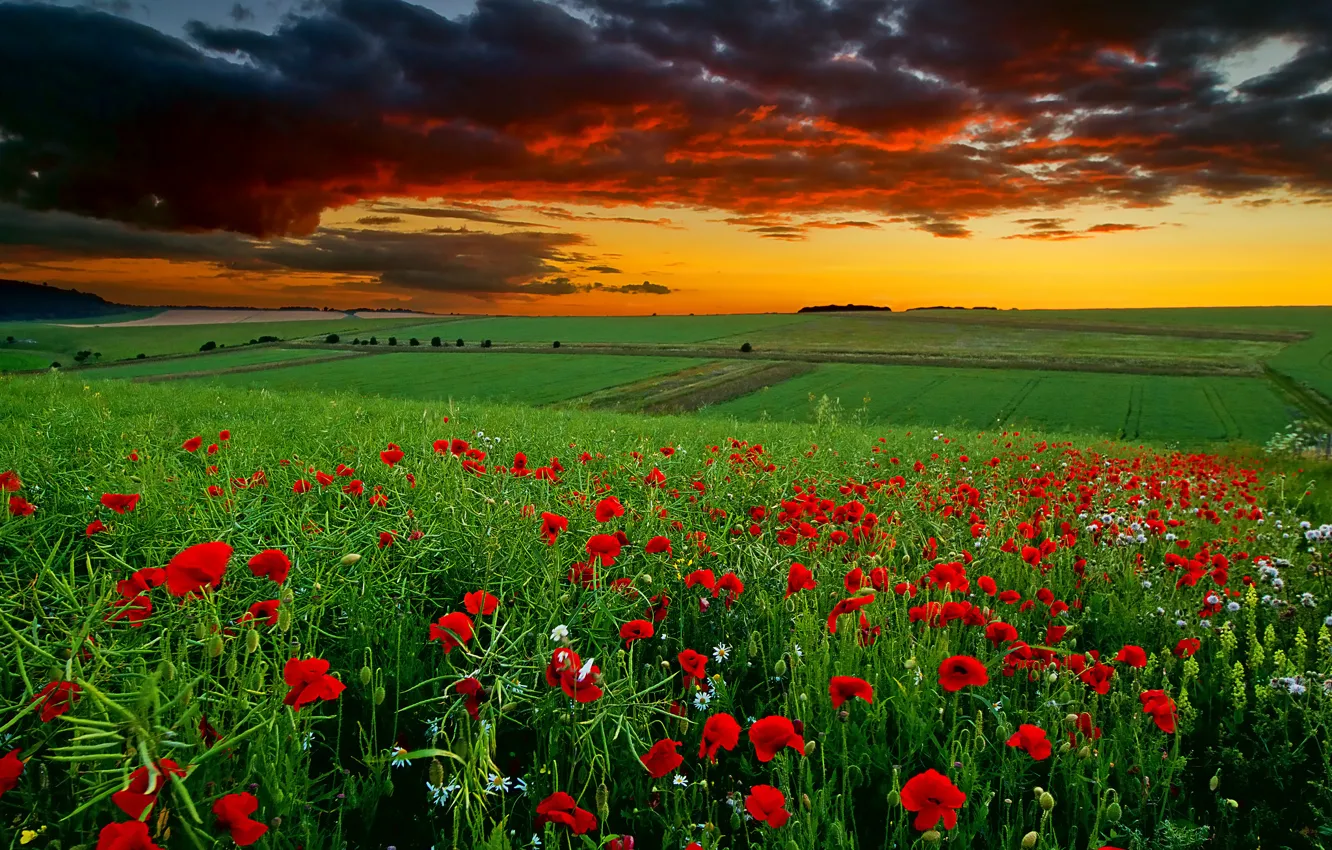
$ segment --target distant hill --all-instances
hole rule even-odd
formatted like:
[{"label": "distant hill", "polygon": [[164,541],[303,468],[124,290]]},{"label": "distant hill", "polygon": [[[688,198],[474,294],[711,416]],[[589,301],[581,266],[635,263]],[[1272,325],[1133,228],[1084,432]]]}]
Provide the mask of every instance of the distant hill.
[{"label": "distant hill", "polygon": [[954,306],[936,305],[938,306],[917,307],[907,308],[907,312],[915,311],[934,310],[988,310],[993,311],[998,309],[996,307],[988,306],[962,307],[958,306]]},{"label": "distant hill", "polygon": [[134,308],[107,301],[99,296],[74,290],[13,280],[0,280],[0,320],[16,320],[89,318],[125,312]]},{"label": "distant hill", "polygon": [[855,312],[859,311],[882,312],[892,312],[892,308],[887,307],[864,305],[848,304],[846,305],[829,305],[807,306],[799,309],[797,313],[842,312]]}]

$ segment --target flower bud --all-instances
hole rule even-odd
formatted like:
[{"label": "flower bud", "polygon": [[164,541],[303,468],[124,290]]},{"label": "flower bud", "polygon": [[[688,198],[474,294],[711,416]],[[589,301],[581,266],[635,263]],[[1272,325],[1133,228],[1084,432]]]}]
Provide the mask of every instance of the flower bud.
[{"label": "flower bud", "polygon": [[1107,820],[1113,823],[1118,822],[1122,816],[1122,807],[1118,801],[1114,801],[1106,807],[1106,816]]},{"label": "flower bud", "polygon": [[801,797],[802,806],[806,811],[810,811],[812,808],[812,803],[810,798],[808,794],[802,794]]},{"label": "flower bud", "polygon": [[897,806],[900,802],[900,794],[896,789],[887,793],[887,803],[890,807]]},{"label": "flower bud", "polygon": [[1219,773],[1210,778],[1209,785],[1209,789],[1212,791],[1216,791],[1219,786]]},{"label": "flower bud", "polygon": [[291,625],[291,616],[290,609],[286,607],[280,607],[278,613],[278,626],[281,631],[285,632],[289,630]]},{"label": "flower bud", "polygon": [[223,639],[219,635],[215,635],[209,639],[206,645],[207,652],[209,656],[215,658],[222,654],[224,646]]},{"label": "flower bud", "polygon": [[373,676],[373,672],[368,664],[360,668],[359,675],[361,685],[368,686],[372,680]]},{"label": "flower bud", "polygon": [[1060,754],[1064,754],[1068,753],[1071,749],[1071,743],[1066,741],[1060,746],[1059,750]]},{"label": "flower bud", "polygon": [[1053,809],[1055,805],[1055,799],[1049,792],[1044,792],[1039,799],[1039,803],[1042,809],[1046,811],[1049,811]]},{"label": "flower bud", "polygon": [[225,675],[229,678],[233,678],[237,675],[238,669],[238,662],[236,657],[233,653],[227,660],[225,666]]},{"label": "flower bud", "polygon": [[1036,846],[1039,840],[1039,836],[1037,832],[1031,831],[1024,835],[1021,841],[1021,847],[1025,850],[1033,850]]},{"label": "flower bud", "polygon": [[921,838],[924,842],[933,844],[939,842],[943,836],[937,830],[931,829],[922,834]]},{"label": "flower bud", "polygon": [[260,641],[258,631],[254,629],[247,630],[245,642],[245,646],[247,654],[251,654],[258,649]]},{"label": "flower bud", "polygon": [[378,686],[374,692],[374,700],[376,705],[382,705],[386,698],[386,689],[382,686]]},{"label": "flower bud", "polygon": [[805,747],[806,755],[808,756],[813,755],[817,748],[817,742],[813,740],[806,741]]},{"label": "flower bud", "polygon": [[787,670],[787,665],[784,659],[778,659],[773,666],[773,671],[775,675],[782,676],[786,674]]},{"label": "flower bud", "polygon": [[914,669],[917,665],[917,660],[913,657],[908,659],[904,662],[904,666],[908,669]]},{"label": "flower bud", "polygon": [[1235,809],[1239,809],[1239,804],[1236,800],[1232,799],[1226,799],[1225,803],[1231,807],[1231,808]]},{"label": "flower bud", "polygon": [[348,553],[341,558],[340,563],[343,566],[351,566],[356,564],[361,559],[361,555],[357,553]]},{"label": "flower bud", "polygon": [[604,823],[609,817],[609,790],[606,784],[602,783],[598,788],[596,794],[596,802],[598,817],[600,821]]},{"label": "flower bud", "polygon": [[1089,746],[1085,745],[1078,751],[1078,757],[1081,759],[1086,759],[1091,757],[1091,750]]}]

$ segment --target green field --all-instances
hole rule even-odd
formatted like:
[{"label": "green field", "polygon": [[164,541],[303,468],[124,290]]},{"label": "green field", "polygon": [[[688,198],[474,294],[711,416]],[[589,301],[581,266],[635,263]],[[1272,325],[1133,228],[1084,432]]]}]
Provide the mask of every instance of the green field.
[{"label": "green field", "polygon": [[232,387],[338,390],[392,398],[407,398],[417,400],[474,399],[542,404],[566,400],[597,390],[695,366],[705,361],[690,358],[486,353],[411,354],[402,352],[247,373],[221,375],[204,379]]},{"label": "green field", "polygon": [[188,357],[140,362],[81,370],[79,374],[88,378],[114,378],[119,379],[162,376],[207,371],[223,371],[242,367],[302,360],[321,357],[357,357],[349,353],[344,355],[319,349],[286,349],[265,347],[239,350],[219,350]]},{"label": "green field", "polygon": [[557,340],[562,343],[649,344],[695,344],[730,338],[735,335],[803,324],[807,317],[788,314],[758,314],[750,315],[588,317],[501,317],[454,320],[413,325],[400,331],[399,335],[415,336],[425,341],[434,336],[441,336],[448,344],[461,337],[469,346],[478,344],[484,339],[490,339],[497,345],[509,343],[551,343]]},{"label": "green field", "polygon": [[1025,427],[1107,433],[1129,439],[1208,442],[1226,440],[1264,441],[1288,422],[1286,404],[1263,379],[1124,375],[1116,374],[829,364],[780,384],[708,409],[710,415],[809,422],[817,418],[817,400],[826,395],[838,404],[837,416],[873,423]]}]

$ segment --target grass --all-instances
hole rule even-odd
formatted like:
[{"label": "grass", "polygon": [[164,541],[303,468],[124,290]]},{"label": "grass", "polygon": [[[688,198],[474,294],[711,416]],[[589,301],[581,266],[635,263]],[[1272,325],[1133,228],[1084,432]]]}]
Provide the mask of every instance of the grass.
[{"label": "grass", "polygon": [[[719,850],[976,846],[1043,850],[1325,847],[1332,818],[1332,773],[1323,750],[1332,725],[1327,545],[1292,532],[1309,509],[1262,458],[1180,454],[1061,434],[879,428],[620,415],[558,409],[393,400],[326,392],[248,392],[213,384],[95,384],[61,374],[0,380],[0,470],[18,473],[9,495],[36,506],[32,515],[0,513],[1,638],[0,729],[22,770],[1,800],[7,833],[71,847],[133,820],[120,804],[134,769],[169,758],[185,770],[153,795],[142,829],[166,849],[230,845],[211,809],[229,794],[251,794],[263,850],[402,847],[585,848],[632,834],[637,846]],[[917,819],[907,780],[935,769],[965,795],[952,825]],[[166,585],[137,570],[165,566],[190,545],[218,541],[234,549],[218,582],[171,565]],[[492,613],[467,615],[472,631],[446,651],[429,627],[479,589],[496,598]],[[309,704],[291,706],[289,660],[323,659],[336,683]],[[584,838],[536,818],[538,805],[560,790],[595,821]],[[799,722],[799,738],[762,761],[749,730],[767,716]],[[727,714],[744,730],[713,764],[698,754],[705,720]],[[758,785],[778,788],[791,819],[775,828],[746,815]],[[33,701],[52,681],[78,684],[80,697],[42,721]],[[986,679],[945,691],[939,669],[958,655],[976,659]],[[248,558],[278,548],[292,565],[280,582],[252,572]],[[660,740],[679,741],[680,762],[650,775],[642,757]],[[835,707],[829,695],[833,676],[862,678],[871,692]],[[1113,673],[1101,695],[1077,671],[1092,649]],[[588,564],[588,542],[619,531],[630,543],[600,563]],[[744,583],[714,594],[684,578],[701,567]],[[705,681],[683,682],[679,654],[690,648],[706,658]],[[511,472],[518,451],[535,467],[562,460],[552,476]],[[1030,726],[1051,744],[1047,753],[1009,743]],[[1011,624],[1023,643],[986,638],[988,618]],[[549,546],[539,532],[544,510],[568,519]],[[111,513],[100,495],[139,494],[132,512]],[[653,637],[627,642],[621,627],[655,618]],[[328,487],[292,488],[343,465],[352,469]],[[238,622],[254,603],[276,602],[273,620]],[[433,450],[447,439],[468,440],[480,458]],[[1026,602],[1007,605],[983,586],[982,575]],[[623,502],[622,516],[594,515],[606,495]],[[645,543],[665,536],[674,552],[648,555]],[[851,598],[866,604],[848,617],[828,618]],[[143,620],[113,619],[131,597]],[[795,561],[817,582],[790,584]],[[547,673],[562,648],[580,657]],[[1158,714],[1144,713],[1142,695],[1157,692]],[[192,596],[176,582],[193,576],[205,584]],[[217,453],[182,448],[195,435]],[[666,478],[658,488],[643,481],[655,466]]]},{"label": "grass", "polygon": [[414,325],[405,334],[420,338],[423,342],[437,335],[450,343],[462,337],[468,345],[476,345],[486,338],[497,344],[512,343],[603,343],[612,344],[635,343],[671,345],[706,342],[745,333],[803,324],[808,317],[786,314],[745,315],[594,317],[502,317],[454,320]]},{"label": "grass", "polygon": [[1228,440],[1262,443],[1289,421],[1286,403],[1261,379],[1121,375],[1011,370],[842,365],[833,364],[712,408],[710,414],[750,419],[763,417],[789,421],[814,421],[820,414],[816,401],[826,395],[837,407],[825,406],[823,415],[858,419],[868,423],[900,424],[926,422],[987,427],[1027,427],[1114,434],[1129,439],[1199,443]]},{"label": "grass", "polygon": [[[166,376],[199,372],[220,372],[241,367],[292,362],[321,357],[338,357],[338,353],[315,349],[288,349],[264,347],[238,350],[222,350],[186,357],[92,368],[78,372],[79,376],[98,379],[110,378],[123,379]],[[356,356],[349,353],[347,357]]]},{"label": "grass", "polygon": [[228,387],[341,390],[385,397],[433,401],[452,399],[477,399],[542,404],[566,400],[600,389],[677,371],[704,362],[685,358],[578,355],[579,356],[492,353],[390,354],[217,377],[206,379]]}]

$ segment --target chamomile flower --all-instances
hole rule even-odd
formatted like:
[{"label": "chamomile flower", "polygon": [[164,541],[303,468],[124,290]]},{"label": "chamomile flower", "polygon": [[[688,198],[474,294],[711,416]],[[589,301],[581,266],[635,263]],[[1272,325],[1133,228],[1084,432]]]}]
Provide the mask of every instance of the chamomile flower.
[{"label": "chamomile flower", "polygon": [[675,774],[673,778],[673,784],[677,787],[684,788],[688,786],[688,779],[683,775],[679,774]]},{"label": "chamomile flower", "polygon": [[570,634],[568,627],[563,624],[559,624],[551,630],[550,639],[555,642],[567,642]]},{"label": "chamomile flower", "polygon": [[398,768],[410,766],[411,762],[407,757],[408,751],[401,747],[395,747],[386,752],[390,757],[391,763],[393,767]]},{"label": "chamomile flower", "polygon": [[706,710],[712,699],[712,694],[708,691],[700,691],[696,693],[693,703],[695,709],[701,711]]},{"label": "chamomile flower", "polygon": [[724,642],[717,645],[713,648],[712,656],[717,663],[723,663],[731,657],[732,647]]}]

